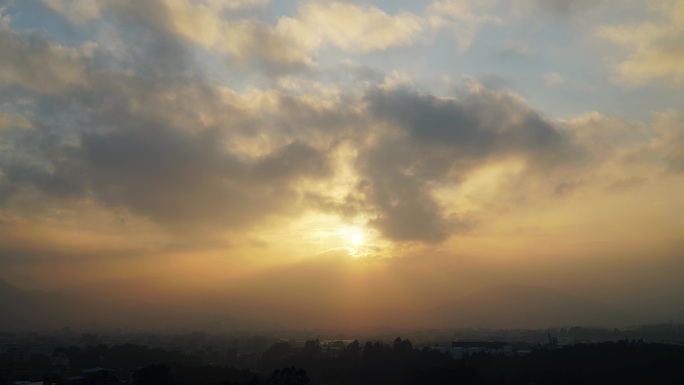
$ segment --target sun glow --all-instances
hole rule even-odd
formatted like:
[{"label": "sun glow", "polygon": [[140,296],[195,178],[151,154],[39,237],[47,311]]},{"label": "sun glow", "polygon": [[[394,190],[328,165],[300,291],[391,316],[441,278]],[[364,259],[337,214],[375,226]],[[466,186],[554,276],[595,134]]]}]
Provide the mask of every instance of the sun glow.
[{"label": "sun glow", "polygon": [[362,244],[363,240],[363,236],[361,232],[359,231],[355,231],[352,233],[351,240],[351,241],[354,245],[359,246]]},{"label": "sun glow", "polygon": [[[366,218],[360,218],[351,223],[340,220],[337,216],[313,213],[289,225],[291,227],[280,227],[277,239],[266,236],[262,229],[261,236],[267,243],[274,243],[287,244],[300,253],[308,254],[313,251],[314,255],[346,255],[358,259],[364,257],[375,255],[382,249],[389,247],[389,243],[382,240],[373,229],[365,226]],[[287,237],[293,233],[301,234],[301,238]]]}]

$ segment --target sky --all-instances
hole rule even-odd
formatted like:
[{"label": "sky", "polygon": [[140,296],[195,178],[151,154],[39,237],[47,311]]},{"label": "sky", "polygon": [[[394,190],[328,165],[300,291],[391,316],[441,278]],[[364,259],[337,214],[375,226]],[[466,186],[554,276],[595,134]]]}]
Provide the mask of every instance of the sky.
[{"label": "sky", "polygon": [[684,202],[684,2],[675,0],[447,0],[421,1],[211,0],[6,0],[0,1],[0,278],[27,289],[79,288],[129,280],[160,279],[177,288],[229,287],[233,295],[302,307],[320,306],[362,318],[369,307],[409,309],[421,304],[440,304],[460,293],[495,284],[539,285],[598,299],[617,306],[636,306],[657,297],[684,298]]}]

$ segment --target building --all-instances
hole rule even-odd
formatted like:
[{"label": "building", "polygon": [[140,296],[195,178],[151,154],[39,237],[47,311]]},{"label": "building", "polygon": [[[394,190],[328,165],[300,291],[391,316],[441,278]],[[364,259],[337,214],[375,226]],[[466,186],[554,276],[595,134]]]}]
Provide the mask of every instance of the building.
[{"label": "building", "polygon": [[98,367],[95,368],[83,370],[80,374],[71,376],[65,378],[65,384],[74,385],[117,385],[121,382],[120,375],[117,371]]},{"label": "building", "polygon": [[452,358],[457,360],[475,353],[498,354],[513,355],[513,349],[511,345],[506,342],[467,341],[458,341],[456,342],[452,342],[450,351]]}]

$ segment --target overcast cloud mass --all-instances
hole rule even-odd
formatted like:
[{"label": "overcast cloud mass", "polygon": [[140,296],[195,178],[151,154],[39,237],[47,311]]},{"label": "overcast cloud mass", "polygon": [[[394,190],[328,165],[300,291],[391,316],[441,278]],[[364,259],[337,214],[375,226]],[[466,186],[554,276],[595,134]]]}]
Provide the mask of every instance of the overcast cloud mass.
[{"label": "overcast cloud mass", "polygon": [[80,287],[150,276],[192,288],[219,287],[260,301],[344,313],[362,324],[369,308],[409,309],[419,304],[439,304],[460,293],[495,284],[527,284],[551,287],[638,312],[655,297],[684,301],[680,273],[684,264],[684,2],[673,0],[642,1],[438,0],[431,2],[390,1],[244,0],[73,0],[0,1],[0,278],[29,290]]}]

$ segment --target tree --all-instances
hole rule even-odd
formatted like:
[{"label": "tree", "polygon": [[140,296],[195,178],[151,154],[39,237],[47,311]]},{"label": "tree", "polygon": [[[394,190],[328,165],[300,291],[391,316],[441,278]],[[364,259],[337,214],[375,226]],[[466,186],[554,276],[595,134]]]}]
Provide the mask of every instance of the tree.
[{"label": "tree", "polygon": [[135,372],[133,384],[136,385],[166,385],[171,384],[173,380],[170,372],[170,368],[165,365],[150,365]]},{"label": "tree", "polygon": [[303,354],[305,358],[311,359],[315,359],[320,358],[322,354],[322,349],[319,340],[315,339],[316,340],[307,340],[303,349]]},{"label": "tree", "polygon": [[262,356],[264,363],[269,364],[273,364],[283,360],[291,354],[291,347],[289,343],[285,341],[281,341],[274,344],[265,351]]},{"label": "tree", "polygon": [[277,368],[265,382],[269,385],[304,385],[308,384],[310,380],[305,370],[303,369],[298,369],[294,367],[288,367],[281,370]]},{"label": "tree", "polygon": [[354,340],[354,341],[350,343],[343,349],[342,354],[341,356],[356,359],[360,357],[361,349],[361,348],[360,344],[358,340]]},{"label": "tree", "polygon": [[399,337],[398,337],[394,340],[393,345],[393,349],[398,352],[407,352],[412,350],[412,344],[409,339],[403,340]]}]

